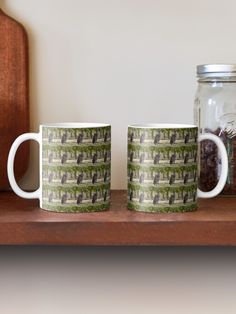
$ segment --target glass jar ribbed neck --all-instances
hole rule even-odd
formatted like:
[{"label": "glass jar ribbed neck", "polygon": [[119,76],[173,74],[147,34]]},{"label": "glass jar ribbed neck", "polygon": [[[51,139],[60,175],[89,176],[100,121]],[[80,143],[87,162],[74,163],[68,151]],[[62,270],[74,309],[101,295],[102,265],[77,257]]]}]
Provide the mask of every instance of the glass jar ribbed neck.
[{"label": "glass jar ribbed neck", "polygon": [[236,83],[236,75],[232,76],[213,76],[198,78],[198,83]]}]

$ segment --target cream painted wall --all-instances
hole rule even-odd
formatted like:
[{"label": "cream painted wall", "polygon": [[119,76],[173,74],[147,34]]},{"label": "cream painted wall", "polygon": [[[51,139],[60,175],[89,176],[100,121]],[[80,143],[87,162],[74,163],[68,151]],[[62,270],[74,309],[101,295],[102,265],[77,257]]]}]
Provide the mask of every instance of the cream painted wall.
[{"label": "cream painted wall", "polygon": [[235,294],[236,288],[236,252],[234,248],[223,249],[203,248],[109,248],[43,248],[30,247],[26,248],[15,248],[0,247],[0,278],[1,314],[235,314],[236,310]]},{"label": "cream painted wall", "polygon": [[[228,0],[221,2],[214,0],[200,0],[196,1],[182,0],[176,1],[162,0],[35,0],[0,0],[3,9],[24,24],[29,34],[31,63],[31,131],[37,131],[40,123],[49,122],[72,121],[105,122],[112,124],[112,188],[126,188],[126,131],[128,123],[141,122],[192,122],[192,111],[195,86],[195,64],[214,62],[235,62],[236,46],[234,39],[236,2]],[[30,188],[37,186],[37,161],[35,147],[32,152],[29,171],[23,181],[23,187]]]}]

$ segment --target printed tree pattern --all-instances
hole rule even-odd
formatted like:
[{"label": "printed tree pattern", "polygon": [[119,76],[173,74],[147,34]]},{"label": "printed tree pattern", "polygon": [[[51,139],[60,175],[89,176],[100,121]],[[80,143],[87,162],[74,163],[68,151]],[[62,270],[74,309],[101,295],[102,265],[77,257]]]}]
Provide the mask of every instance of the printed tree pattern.
[{"label": "printed tree pattern", "polygon": [[43,203],[43,208],[54,211],[69,212],[87,212],[105,210],[109,208],[110,198],[110,182],[111,172],[110,168],[111,152],[111,131],[110,127],[91,128],[65,128],[43,127],[42,165]]},{"label": "printed tree pattern", "polygon": [[178,212],[191,211],[196,209],[197,184],[197,165],[198,159],[197,128],[164,129],[148,128],[135,128],[129,127],[128,132],[128,208],[134,210],[153,212]]}]

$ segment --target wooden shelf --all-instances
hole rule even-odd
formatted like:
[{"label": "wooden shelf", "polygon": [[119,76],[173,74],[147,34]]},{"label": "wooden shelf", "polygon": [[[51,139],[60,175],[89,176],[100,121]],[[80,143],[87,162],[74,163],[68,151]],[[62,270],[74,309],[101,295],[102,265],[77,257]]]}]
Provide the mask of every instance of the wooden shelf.
[{"label": "wooden shelf", "polygon": [[112,203],[110,211],[98,213],[68,214],[48,212],[40,209],[37,200],[28,200],[22,199],[10,192],[5,192],[0,194],[0,244],[18,244],[59,245],[236,245],[236,198],[217,198],[205,200],[199,200],[199,208],[196,212],[168,214],[156,214],[133,212],[126,209],[126,191],[112,191]]}]

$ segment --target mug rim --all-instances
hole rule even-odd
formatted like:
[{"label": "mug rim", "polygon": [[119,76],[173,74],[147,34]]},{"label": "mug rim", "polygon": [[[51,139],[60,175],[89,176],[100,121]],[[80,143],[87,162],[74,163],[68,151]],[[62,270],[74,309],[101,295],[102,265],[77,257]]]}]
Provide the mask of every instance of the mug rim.
[{"label": "mug rim", "polygon": [[130,128],[134,128],[153,129],[170,129],[193,128],[197,128],[197,125],[191,124],[181,124],[163,123],[141,123],[139,124],[132,124],[127,126]]},{"label": "mug rim", "polygon": [[61,122],[57,123],[48,123],[39,125],[42,127],[53,128],[79,128],[77,129],[84,128],[93,128],[110,127],[111,125],[112,124],[100,123],[82,122]]}]

